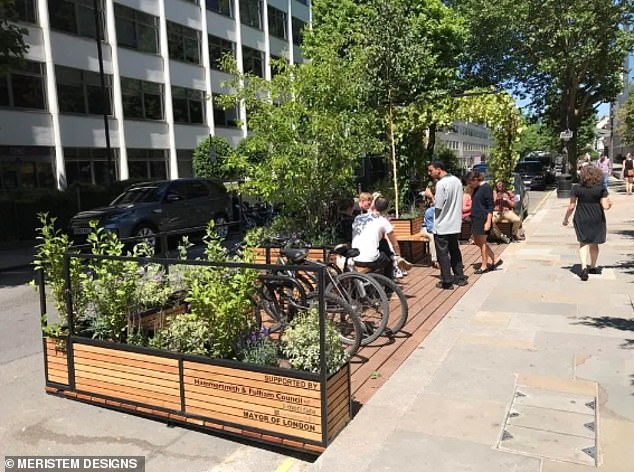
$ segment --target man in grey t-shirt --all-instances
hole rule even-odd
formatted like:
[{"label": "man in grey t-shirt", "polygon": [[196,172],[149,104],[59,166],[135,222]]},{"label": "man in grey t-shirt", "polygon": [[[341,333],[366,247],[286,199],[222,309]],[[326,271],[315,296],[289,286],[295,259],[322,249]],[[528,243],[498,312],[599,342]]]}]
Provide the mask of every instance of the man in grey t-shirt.
[{"label": "man in grey t-shirt", "polygon": [[434,201],[435,213],[435,220],[434,227],[437,256],[441,271],[441,280],[436,286],[443,289],[452,290],[454,284],[461,286],[468,285],[464,274],[462,258],[459,243],[462,221],[462,205],[463,189],[461,181],[456,177],[447,173],[444,164],[439,161],[434,161],[428,165],[428,174],[437,181]]}]

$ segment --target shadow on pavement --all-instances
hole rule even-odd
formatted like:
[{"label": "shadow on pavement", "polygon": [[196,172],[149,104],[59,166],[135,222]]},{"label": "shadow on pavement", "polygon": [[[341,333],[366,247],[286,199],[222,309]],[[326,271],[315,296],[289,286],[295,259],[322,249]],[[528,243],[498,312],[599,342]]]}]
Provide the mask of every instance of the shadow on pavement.
[{"label": "shadow on pavement", "polygon": [[[593,317],[587,316],[581,321],[574,324],[596,327],[600,329],[607,328],[612,328],[623,331],[634,331],[634,318],[629,319],[625,318],[611,317],[612,316]],[[630,343],[634,348],[634,340],[627,340],[626,346]]]}]

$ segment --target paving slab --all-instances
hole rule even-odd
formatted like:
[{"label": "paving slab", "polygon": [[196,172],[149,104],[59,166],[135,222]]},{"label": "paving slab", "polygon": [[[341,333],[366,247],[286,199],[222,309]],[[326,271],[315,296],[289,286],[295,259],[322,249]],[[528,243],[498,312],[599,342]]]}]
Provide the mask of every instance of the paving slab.
[{"label": "paving slab", "polygon": [[409,431],[396,431],[388,438],[388,443],[382,448],[366,470],[374,472],[419,472],[423,471],[448,472],[539,472],[541,468],[541,460],[537,458],[501,452],[484,445],[448,438],[440,438]]},{"label": "paving slab", "polygon": [[583,414],[594,417],[596,406],[596,397],[566,392],[560,392],[529,387],[518,385],[516,391],[513,401],[513,405],[523,406],[523,405]]},{"label": "paving slab", "polygon": [[514,404],[510,411],[507,423],[512,426],[519,426],[534,429],[589,438],[594,440],[596,425],[594,415],[589,415],[554,409],[529,406],[528,405]]}]

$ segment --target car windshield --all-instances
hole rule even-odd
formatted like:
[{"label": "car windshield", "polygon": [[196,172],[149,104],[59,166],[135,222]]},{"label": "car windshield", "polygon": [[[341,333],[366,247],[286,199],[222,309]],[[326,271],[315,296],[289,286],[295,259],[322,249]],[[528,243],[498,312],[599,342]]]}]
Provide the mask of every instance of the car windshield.
[{"label": "car windshield", "polygon": [[144,186],[142,187],[135,187],[127,189],[124,193],[120,194],[111,204],[111,206],[122,205],[133,203],[146,203],[159,201],[160,198],[157,186]]},{"label": "car windshield", "polygon": [[521,162],[517,164],[516,169],[517,172],[541,172],[543,167],[541,163],[536,161],[528,161],[526,162]]}]

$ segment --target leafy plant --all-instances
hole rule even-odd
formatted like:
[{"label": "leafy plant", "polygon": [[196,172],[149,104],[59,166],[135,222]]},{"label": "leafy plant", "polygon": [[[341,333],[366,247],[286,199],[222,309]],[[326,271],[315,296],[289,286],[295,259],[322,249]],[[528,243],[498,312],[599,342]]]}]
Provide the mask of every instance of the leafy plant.
[{"label": "leafy plant", "polygon": [[[320,344],[319,313],[317,308],[313,308],[296,316],[284,332],[282,336],[282,351],[288,358],[292,366],[297,369],[313,372],[320,372]],[[347,360],[347,355],[341,343],[338,331],[327,319],[325,324],[326,350],[326,368],[329,373],[336,372]]]},{"label": "leafy plant", "polygon": [[207,319],[202,318],[193,313],[187,313],[174,317],[167,327],[161,330],[152,338],[148,341],[150,346],[184,353],[203,355],[209,355],[209,341],[212,335],[210,325]]},{"label": "leafy plant", "polygon": [[[190,313],[175,317],[167,328],[160,331],[153,345],[173,350],[187,349],[181,352],[193,352],[219,358],[228,358],[237,357],[239,340],[253,328],[255,321],[251,301],[255,291],[257,278],[257,271],[240,267],[199,266],[194,270],[184,272],[184,279],[189,292],[185,300],[190,304]],[[252,262],[252,255],[247,251],[240,255],[229,257],[214,229],[214,222],[210,221],[203,241],[206,245],[205,256],[210,262]],[[187,338],[193,336],[194,340]]]},{"label": "leafy plant", "polygon": [[246,338],[242,352],[242,361],[262,365],[276,366],[278,362],[279,352],[279,347],[278,343],[270,337],[268,330],[264,329],[254,332]]},{"label": "leafy plant", "polygon": [[[37,234],[36,238],[39,243],[36,247],[36,252],[33,263],[36,271],[44,272],[45,282],[49,287],[52,299],[61,325],[66,322],[68,315],[65,297],[66,282],[64,272],[64,254],[71,251],[73,243],[68,236],[55,226],[56,217],[49,217],[48,213],[41,213],[37,215],[42,226],[36,229]],[[74,296],[73,305],[75,314],[82,315],[87,302],[79,289],[81,281],[81,259],[73,257],[69,259],[69,264],[71,288],[71,292]]]}]

